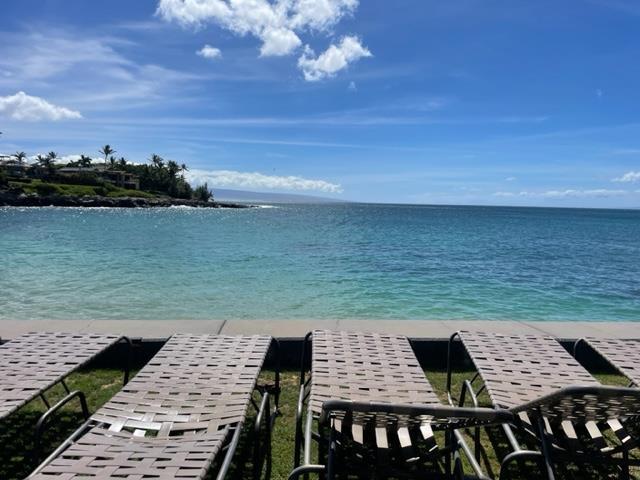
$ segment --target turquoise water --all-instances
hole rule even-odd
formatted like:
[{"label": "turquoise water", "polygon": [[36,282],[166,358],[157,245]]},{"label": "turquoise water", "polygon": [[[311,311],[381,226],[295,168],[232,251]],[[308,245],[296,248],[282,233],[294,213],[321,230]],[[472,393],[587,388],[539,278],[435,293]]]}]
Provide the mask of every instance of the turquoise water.
[{"label": "turquoise water", "polygon": [[98,319],[339,318],[584,320],[640,320],[640,211],[357,205],[291,206],[244,210],[176,209],[124,210],[116,209],[0,208],[0,319]]}]

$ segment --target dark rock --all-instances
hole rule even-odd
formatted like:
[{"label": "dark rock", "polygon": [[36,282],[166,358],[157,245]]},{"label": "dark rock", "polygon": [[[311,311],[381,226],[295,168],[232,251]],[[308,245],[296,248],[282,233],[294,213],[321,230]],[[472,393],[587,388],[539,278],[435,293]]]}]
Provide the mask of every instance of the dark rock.
[{"label": "dark rock", "polygon": [[28,195],[16,190],[1,190],[0,195],[0,206],[41,207],[47,206],[68,207],[103,207],[126,208],[141,208],[183,206],[203,208],[251,208],[247,205],[228,203],[211,202],[183,199],[176,199],[165,197],[150,198],[130,197],[103,197],[99,196],[83,197],[51,195],[51,196]]}]

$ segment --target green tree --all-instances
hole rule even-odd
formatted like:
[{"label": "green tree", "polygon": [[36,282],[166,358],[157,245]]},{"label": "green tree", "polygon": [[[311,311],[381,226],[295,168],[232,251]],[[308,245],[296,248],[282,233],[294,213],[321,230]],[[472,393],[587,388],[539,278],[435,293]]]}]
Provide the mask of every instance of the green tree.
[{"label": "green tree", "polygon": [[25,163],[26,157],[27,159],[27,155],[26,153],[21,151],[22,152],[17,152],[13,155],[18,163],[21,164]]},{"label": "green tree", "polygon": [[108,157],[116,153],[116,152],[109,144],[105,144],[99,151],[104,157],[104,162],[106,167],[107,163]]},{"label": "green tree", "polygon": [[52,151],[45,156],[38,155],[38,163],[45,171],[47,176],[51,176],[54,171],[54,161],[57,157],[57,153]]},{"label": "green tree", "polygon": [[80,168],[85,168],[90,167],[92,160],[90,157],[83,155],[81,155],[79,161],[78,159],[78,164]]},{"label": "green tree", "polygon": [[213,198],[213,193],[209,188],[206,182],[204,184],[197,187],[193,190],[193,197],[194,199],[206,202]]},{"label": "green tree", "polygon": [[164,159],[160,156],[156,154],[152,154],[151,159],[152,163],[155,168],[160,169],[164,168]]}]

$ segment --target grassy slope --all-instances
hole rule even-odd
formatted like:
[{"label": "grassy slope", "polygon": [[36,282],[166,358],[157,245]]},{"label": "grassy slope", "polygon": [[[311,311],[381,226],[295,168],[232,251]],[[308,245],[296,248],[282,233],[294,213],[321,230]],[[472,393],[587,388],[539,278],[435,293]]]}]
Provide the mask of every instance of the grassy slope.
[{"label": "grassy slope", "polygon": [[41,188],[46,188],[50,189],[52,194],[74,196],[95,196],[106,191],[108,197],[127,197],[154,198],[157,196],[148,192],[137,190],[131,190],[117,187],[109,184],[105,187],[98,187],[87,185],[77,185],[42,182],[39,178],[29,183],[14,181],[9,182],[10,186],[22,188],[24,192],[29,194],[42,192]]},{"label": "grassy slope", "polygon": [[[23,452],[32,452],[32,432],[38,417],[44,410],[42,403],[36,399],[0,424],[0,473],[2,479],[13,479],[22,478],[30,472],[35,464],[32,458],[23,456]],[[294,422],[298,388],[297,372],[287,371],[282,376],[281,415],[278,419],[273,434],[273,469],[271,479],[286,479],[292,467],[293,446],[295,431]],[[76,373],[69,378],[68,384],[71,389],[79,389],[87,393],[90,408],[92,412],[109,399],[121,387],[121,372],[116,370],[101,369]],[[74,404],[61,415],[59,423],[46,438],[47,449],[51,450],[72,432],[81,422],[79,410]],[[429,379],[444,402],[446,375],[443,371],[426,372]],[[490,468],[494,473],[498,471],[498,463],[493,453],[492,443],[487,434],[483,432],[482,443],[488,453],[487,462]],[[623,385],[625,380],[612,375],[596,375],[603,383]],[[456,372],[454,379],[454,391],[458,388],[463,379],[469,378],[469,372]],[[46,394],[52,403],[64,393],[61,387],[56,387]],[[525,478],[538,478],[534,467]],[[591,477],[580,476],[576,478],[604,478],[600,472]],[[486,404],[487,398],[481,396],[480,401]],[[250,478],[249,474],[243,474],[240,478]],[[560,478],[575,478],[569,474]]]}]

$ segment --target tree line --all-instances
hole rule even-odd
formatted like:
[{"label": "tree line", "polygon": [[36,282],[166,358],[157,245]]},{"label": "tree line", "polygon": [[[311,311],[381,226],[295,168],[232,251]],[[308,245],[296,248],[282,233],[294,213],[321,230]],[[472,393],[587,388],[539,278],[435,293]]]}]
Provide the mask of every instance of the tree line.
[{"label": "tree line", "polygon": [[[102,157],[102,163],[83,154],[77,160],[69,162],[65,165],[55,163],[59,157],[57,153],[52,151],[45,155],[37,155],[35,165],[42,180],[55,180],[58,176],[56,170],[63,167],[73,167],[78,168],[78,175],[74,176],[74,180],[80,183],[90,180],[95,182],[96,178],[95,166],[100,165],[107,170],[118,170],[138,176],[141,190],[170,196],[174,198],[187,199],[193,198],[198,200],[207,201],[212,198],[213,194],[206,183],[195,188],[191,186],[184,176],[189,169],[184,163],[180,164],[172,160],[166,160],[158,154],[152,154],[148,162],[143,164],[132,163],[124,157],[115,157],[116,151],[112,146],[107,144],[98,151]],[[19,164],[24,165],[28,157],[25,152],[16,152],[13,156]]]}]

